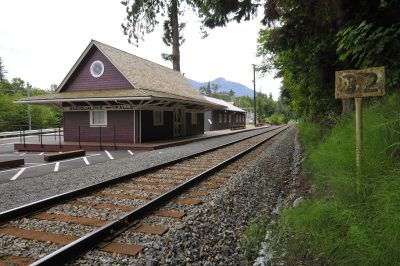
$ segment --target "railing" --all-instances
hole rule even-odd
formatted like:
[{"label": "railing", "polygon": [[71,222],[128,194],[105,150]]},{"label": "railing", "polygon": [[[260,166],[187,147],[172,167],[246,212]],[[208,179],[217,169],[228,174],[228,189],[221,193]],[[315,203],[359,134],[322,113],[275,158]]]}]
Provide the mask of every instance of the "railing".
[{"label": "railing", "polygon": [[[64,137],[65,133],[64,129],[60,126],[57,127],[44,129],[42,128],[31,130],[25,130],[25,127],[21,127],[21,130],[17,131],[0,133],[0,135],[15,136],[19,137],[19,143],[25,147],[33,142],[34,144],[40,144],[42,148],[46,145],[58,145],[60,149],[65,145]],[[116,125],[109,125],[106,127],[98,126],[100,127],[94,127],[80,126],[68,130],[70,133],[72,129],[73,138],[74,140],[70,142],[76,142],[81,150],[83,142],[90,143],[91,147],[92,146],[97,144],[101,151],[106,143],[111,143],[116,151],[117,149],[117,144]],[[33,135],[38,135],[37,143],[35,139],[32,139]],[[26,140],[29,136],[29,141]],[[103,133],[107,132],[107,134]]]}]

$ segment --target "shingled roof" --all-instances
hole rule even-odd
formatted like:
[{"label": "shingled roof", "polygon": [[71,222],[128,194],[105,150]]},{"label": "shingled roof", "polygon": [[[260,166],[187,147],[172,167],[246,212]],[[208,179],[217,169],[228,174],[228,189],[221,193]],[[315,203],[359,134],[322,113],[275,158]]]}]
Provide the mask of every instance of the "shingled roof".
[{"label": "shingled roof", "polygon": [[[57,89],[55,94],[37,96],[15,101],[18,103],[46,103],[53,102],[72,101],[80,99],[109,98],[117,97],[120,99],[131,99],[135,97],[140,98],[146,97],[167,99],[171,101],[175,99],[208,106],[214,105],[208,101],[194,88],[180,72],[171,69],[102,43],[95,40],[92,40]],[[83,91],[62,91],[89,51],[94,47],[98,48],[126,79],[131,84],[133,88],[126,88],[103,90],[99,90],[95,88]],[[217,109],[222,107],[214,104]]]}]

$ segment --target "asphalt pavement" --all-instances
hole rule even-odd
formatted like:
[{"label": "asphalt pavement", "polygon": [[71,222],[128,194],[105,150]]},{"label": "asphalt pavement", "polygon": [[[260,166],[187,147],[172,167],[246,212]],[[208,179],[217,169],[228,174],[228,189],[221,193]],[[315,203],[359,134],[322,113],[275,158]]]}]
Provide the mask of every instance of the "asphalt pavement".
[{"label": "asphalt pavement", "polygon": [[[87,152],[85,156],[67,159],[54,162],[48,162],[44,161],[44,152],[20,152],[14,151],[14,143],[20,143],[19,137],[12,138],[0,139],[0,161],[16,159],[25,159],[25,165],[17,168],[3,169],[0,170],[0,184],[4,183],[13,182],[21,179],[42,176],[54,172],[59,172],[83,167],[104,162],[133,156],[137,153],[129,150],[117,150],[101,151]],[[38,139],[38,136],[30,136],[26,138],[27,143],[34,138]]]}]

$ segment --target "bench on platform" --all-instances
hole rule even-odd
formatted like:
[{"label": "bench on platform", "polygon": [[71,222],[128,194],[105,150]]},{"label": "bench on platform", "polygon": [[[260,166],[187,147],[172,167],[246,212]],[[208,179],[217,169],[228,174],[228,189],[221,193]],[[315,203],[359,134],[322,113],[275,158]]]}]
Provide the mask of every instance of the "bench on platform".
[{"label": "bench on platform", "polygon": [[86,152],[85,150],[73,150],[75,151],[60,152],[62,153],[46,154],[44,156],[44,160],[48,162],[65,159],[72,158],[76,157],[85,156]]},{"label": "bench on platform", "polygon": [[13,159],[15,160],[0,161],[0,169],[7,168],[12,168],[21,166],[25,164],[24,159]]}]

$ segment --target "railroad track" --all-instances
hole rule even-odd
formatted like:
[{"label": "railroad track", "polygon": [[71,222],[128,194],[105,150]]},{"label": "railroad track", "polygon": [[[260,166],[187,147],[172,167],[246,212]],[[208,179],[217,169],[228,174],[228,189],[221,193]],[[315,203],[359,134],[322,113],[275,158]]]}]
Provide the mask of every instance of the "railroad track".
[{"label": "railroad track", "polygon": [[[234,162],[251,152],[258,154],[255,149],[289,127],[284,126],[250,137],[224,145],[184,158],[168,162],[139,172],[59,195],[0,213],[0,266],[12,264],[19,265],[61,265],[69,262],[88,251],[93,249],[122,255],[135,256],[142,251],[145,247],[133,241],[119,241],[121,235],[131,235],[131,240],[136,239],[138,234],[163,235],[169,228],[153,222],[148,217],[158,216],[167,219],[180,219],[191,206],[200,204],[209,191],[219,189],[230,176],[237,172],[243,162]],[[18,243],[19,247],[15,247],[14,243]]]}]

